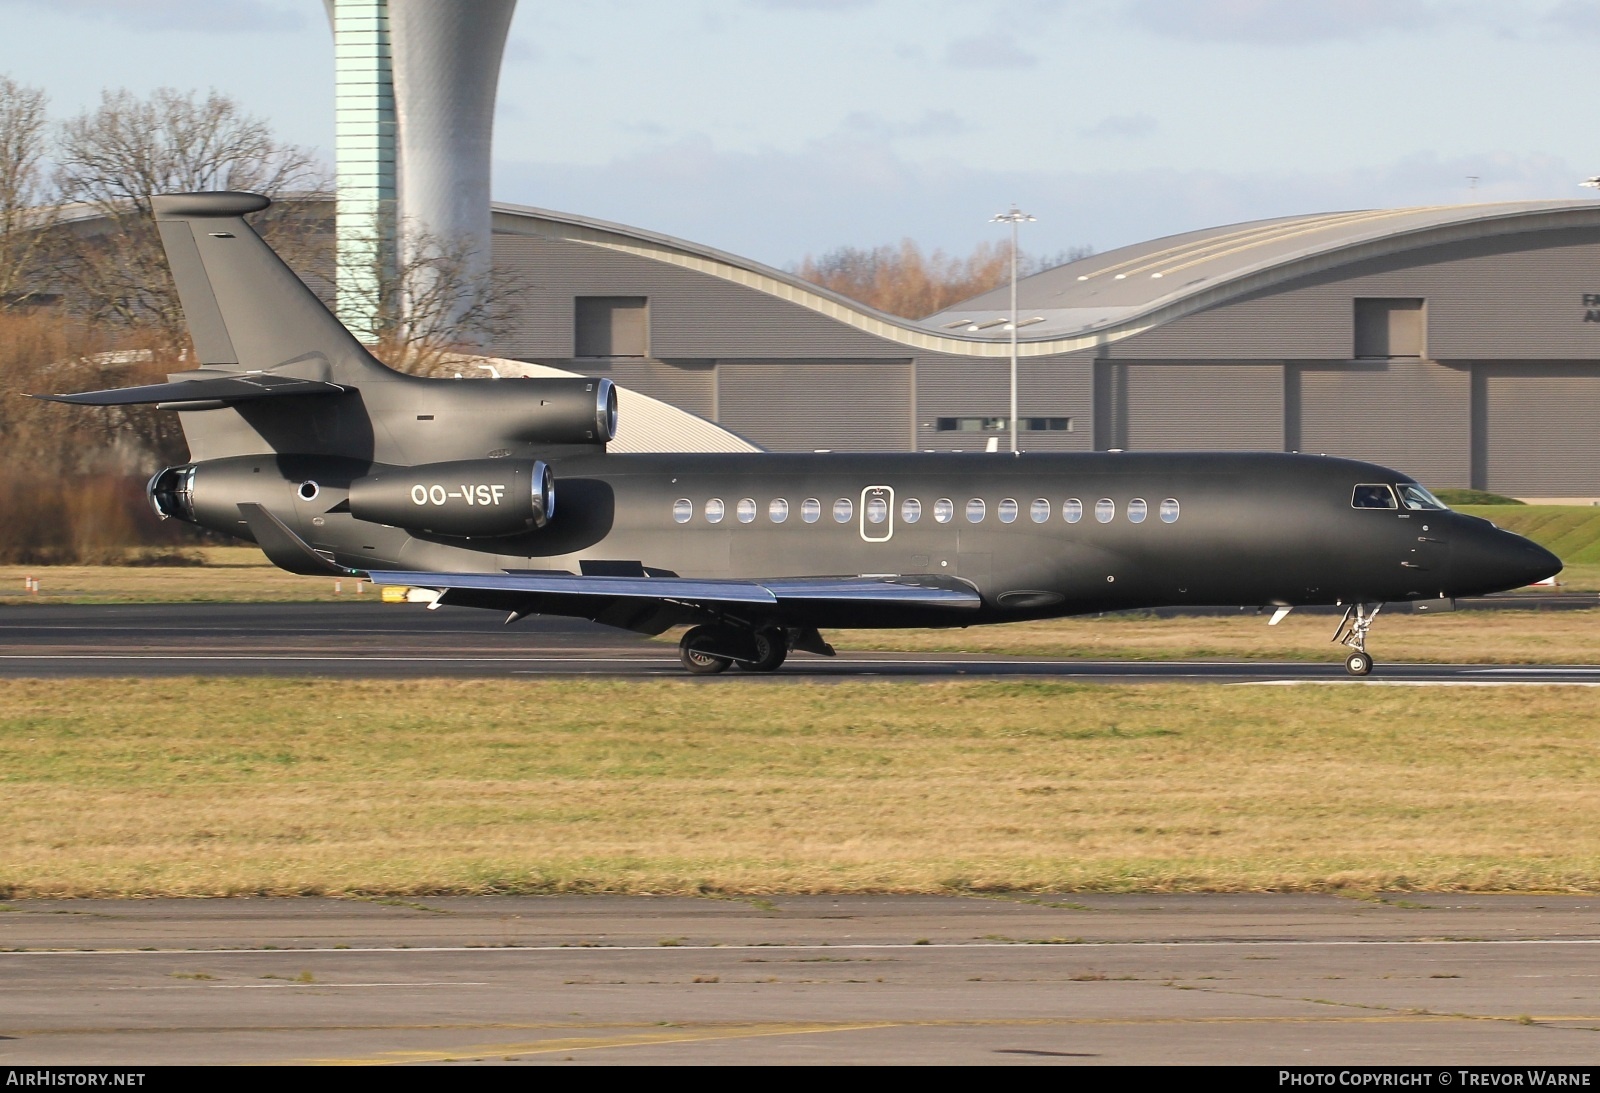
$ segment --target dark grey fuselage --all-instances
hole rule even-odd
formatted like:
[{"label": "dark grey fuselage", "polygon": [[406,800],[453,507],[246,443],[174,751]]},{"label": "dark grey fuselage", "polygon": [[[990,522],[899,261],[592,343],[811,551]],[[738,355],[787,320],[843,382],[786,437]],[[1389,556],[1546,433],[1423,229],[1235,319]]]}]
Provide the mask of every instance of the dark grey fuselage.
[{"label": "dark grey fuselage", "polygon": [[[1169,605],[1295,605],[1428,599],[1497,591],[1545,576],[1560,564],[1540,548],[1479,519],[1450,511],[1354,508],[1351,495],[1358,484],[1401,484],[1410,480],[1388,469],[1344,459],[1272,453],[1110,453],[1079,455],[925,454],[573,455],[553,459],[558,502],[548,527],[511,538],[463,540],[371,524],[339,511],[351,481],[371,472],[371,463],[318,456],[243,457],[201,465],[195,479],[195,519],[219,530],[242,532],[238,503],[256,501],[343,567],[453,573],[552,570],[603,575],[642,572],[702,578],[761,578],[871,574],[929,574],[972,584],[984,600],[978,612],[832,602],[787,609],[775,622],[842,627],[988,622]],[[302,501],[297,490],[307,480],[318,483],[316,500]]]}]

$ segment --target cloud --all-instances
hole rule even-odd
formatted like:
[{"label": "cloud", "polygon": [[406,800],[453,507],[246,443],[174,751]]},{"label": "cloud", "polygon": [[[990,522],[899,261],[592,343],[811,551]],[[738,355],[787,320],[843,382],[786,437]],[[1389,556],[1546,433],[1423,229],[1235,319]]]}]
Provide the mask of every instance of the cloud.
[{"label": "cloud", "polygon": [[847,116],[842,127],[844,132],[852,135],[884,141],[902,139],[952,138],[971,132],[973,126],[951,110],[930,110],[914,121],[892,121],[870,112],[856,112]]},{"label": "cloud", "polygon": [[[721,150],[705,135],[665,143],[602,165],[497,161],[495,168],[496,199],[585,214],[666,233],[781,267],[839,245],[868,246],[912,237],[925,247],[960,253],[995,235],[988,218],[1014,200],[1040,219],[1027,227],[1030,253],[1050,253],[1086,243],[1101,251],[1180,232],[1271,217],[1339,210],[1540,198],[1584,198],[1576,182],[1594,170],[1550,157],[1493,153],[1445,158],[1425,154],[1338,171],[1241,171],[1160,169],[1062,172],[989,169],[946,160],[914,162],[883,142],[841,132],[795,152],[734,152]],[[1476,190],[1468,190],[1468,175],[1480,176]]]},{"label": "cloud", "polygon": [[1142,114],[1107,116],[1092,124],[1078,130],[1079,135],[1092,138],[1129,139],[1140,138],[1152,135],[1160,128],[1155,118]]},{"label": "cloud", "polygon": [[947,47],[944,58],[945,63],[953,67],[975,69],[1010,70],[1037,66],[1039,58],[1023,49],[1011,35],[997,32],[953,41]]},{"label": "cloud", "polygon": [[1461,6],[1432,0],[1131,0],[1124,6],[1123,17],[1139,28],[1159,36],[1184,40],[1266,44],[1298,44],[1369,38],[1380,32],[1430,29],[1450,22]]},{"label": "cloud", "polygon": [[765,10],[836,12],[859,10],[874,6],[877,0],[751,0],[752,6]]},{"label": "cloud", "polygon": [[35,8],[116,23],[138,31],[193,31],[213,33],[294,31],[304,27],[305,14],[297,8],[271,0],[76,0],[0,0],[0,7]]},{"label": "cloud", "polygon": [[1545,13],[1543,21],[1548,28],[1562,33],[1589,36],[1600,35],[1600,4],[1592,0],[1563,0]]}]

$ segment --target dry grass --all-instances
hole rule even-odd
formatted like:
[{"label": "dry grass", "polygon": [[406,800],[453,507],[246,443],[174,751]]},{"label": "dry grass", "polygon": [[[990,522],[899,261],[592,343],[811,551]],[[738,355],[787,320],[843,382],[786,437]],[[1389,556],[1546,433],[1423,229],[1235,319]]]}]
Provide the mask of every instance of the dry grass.
[{"label": "dry grass", "polygon": [[965,890],[1600,889],[1600,730],[1593,690],[1552,687],[1494,689],[1103,687],[1055,683],[870,683],[733,686],[708,683],[174,681],[0,683],[0,769],[8,815],[0,850],[0,888],[12,896],[292,893],[961,891]]},{"label": "dry grass", "polygon": [[[205,565],[108,565],[102,566],[54,565],[48,566],[0,565],[0,604],[41,603],[327,602],[355,596],[356,581],[346,579],[337,593],[335,579],[290,574],[270,564],[255,546],[187,548],[182,552],[204,558]],[[26,592],[25,581],[31,578],[38,582],[38,593]],[[363,593],[368,599],[376,598],[370,583]]]},{"label": "dry grass", "polygon": [[[928,652],[977,652],[1062,658],[1164,660],[1219,659],[1341,661],[1341,648],[1331,643],[1338,616],[1297,613],[1270,627],[1266,613],[1242,612],[1236,616],[1160,618],[1139,614],[1086,617],[949,630],[891,630],[832,632],[828,637],[844,649]],[[1379,662],[1527,664],[1588,664],[1600,657],[1600,611],[1464,611],[1441,615],[1413,615],[1402,610],[1381,614],[1367,644]]]}]

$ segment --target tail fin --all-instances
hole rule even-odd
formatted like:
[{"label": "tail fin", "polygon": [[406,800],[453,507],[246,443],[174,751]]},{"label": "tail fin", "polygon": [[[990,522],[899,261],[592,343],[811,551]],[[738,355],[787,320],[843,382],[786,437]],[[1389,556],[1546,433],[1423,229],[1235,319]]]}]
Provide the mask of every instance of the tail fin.
[{"label": "tail fin", "polygon": [[152,199],[156,220],[201,366],[235,372],[270,371],[284,376],[354,386],[362,381],[393,376],[393,371],[373,357],[249,225],[243,216],[267,208],[271,201],[262,195],[234,192],[158,195]]}]

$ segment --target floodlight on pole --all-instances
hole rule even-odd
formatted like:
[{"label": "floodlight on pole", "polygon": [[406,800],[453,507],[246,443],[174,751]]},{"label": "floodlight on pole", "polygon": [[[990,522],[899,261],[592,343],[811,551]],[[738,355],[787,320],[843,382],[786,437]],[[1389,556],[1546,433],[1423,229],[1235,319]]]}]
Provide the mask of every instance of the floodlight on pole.
[{"label": "floodlight on pole", "polygon": [[1018,228],[1022,222],[1035,222],[1037,218],[1021,211],[1014,204],[1008,212],[991,217],[991,223],[1009,223],[1011,227],[1011,237],[1010,352],[1010,437],[1012,454],[1018,454],[1018,316],[1017,293],[1018,269]]}]

